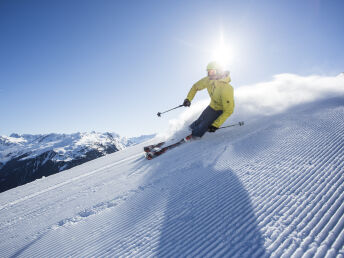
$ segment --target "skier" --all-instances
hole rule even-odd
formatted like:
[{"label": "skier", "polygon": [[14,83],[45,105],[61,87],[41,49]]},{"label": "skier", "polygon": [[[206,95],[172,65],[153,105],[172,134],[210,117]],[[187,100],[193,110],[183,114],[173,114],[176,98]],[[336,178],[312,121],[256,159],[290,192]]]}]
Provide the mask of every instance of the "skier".
[{"label": "skier", "polygon": [[[233,87],[229,84],[230,80],[229,71],[223,71],[222,67],[217,62],[210,62],[207,67],[207,71],[208,75],[194,84],[188,94],[182,105],[172,109],[171,110],[184,106],[186,107],[190,107],[192,101],[197,91],[207,88],[211,101],[209,105],[202,113],[198,119],[189,126],[193,133],[173,144],[163,147],[162,147],[166,142],[162,142],[144,147],[145,155],[148,160],[152,159],[164,153],[168,150],[176,147],[192,139],[202,137],[207,132],[215,132],[233,112],[234,108],[234,94]],[[243,122],[239,122],[238,125],[243,125]],[[158,116],[162,115],[159,111]],[[170,110],[163,112],[164,113],[170,111]]]},{"label": "skier", "polygon": [[189,127],[192,131],[192,137],[202,137],[207,132],[215,132],[233,112],[234,108],[234,92],[233,88],[229,83],[231,80],[229,75],[229,71],[223,71],[222,67],[216,62],[210,62],[207,66],[207,76],[195,83],[192,87],[183,103],[183,106],[189,107],[197,91],[207,88],[211,101],[209,105],[202,113],[198,119],[192,123]]}]

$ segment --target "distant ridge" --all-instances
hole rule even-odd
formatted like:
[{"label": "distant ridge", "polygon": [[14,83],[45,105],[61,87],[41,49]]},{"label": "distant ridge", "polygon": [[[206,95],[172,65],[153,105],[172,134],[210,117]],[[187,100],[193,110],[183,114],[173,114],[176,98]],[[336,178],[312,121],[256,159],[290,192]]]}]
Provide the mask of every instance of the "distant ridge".
[{"label": "distant ridge", "polygon": [[33,134],[21,134],[13,133],[9,136],[0,136],[0,193],[17,186],[22,185],[40,178],[48,176],[73,167],[102,156],[113,153],[152,138],[156,135],[145,135],[138,137],[130,138],[122,137],[115,133],[108,132],[104,133],[92,132],[88,133],[86,132],[82,133],[81,132],[70,134],[55,134],[57,133],[32,135]]}]

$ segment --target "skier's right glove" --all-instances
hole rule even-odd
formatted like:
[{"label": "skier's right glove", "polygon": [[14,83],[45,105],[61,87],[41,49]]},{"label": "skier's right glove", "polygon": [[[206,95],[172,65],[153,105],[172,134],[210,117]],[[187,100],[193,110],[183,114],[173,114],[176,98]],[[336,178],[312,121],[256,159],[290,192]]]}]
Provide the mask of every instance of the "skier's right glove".
[{"label": "skier's right glove", "polygon": [[216,131],[218,128],[212,125],[208,127],[208,132],[212,132],[212,133]]},{"label": "skier's right glove", "polygon": [[185,99],[183,103],[183,106],[188,107],[190,107],[191,103],[188,99]]}]

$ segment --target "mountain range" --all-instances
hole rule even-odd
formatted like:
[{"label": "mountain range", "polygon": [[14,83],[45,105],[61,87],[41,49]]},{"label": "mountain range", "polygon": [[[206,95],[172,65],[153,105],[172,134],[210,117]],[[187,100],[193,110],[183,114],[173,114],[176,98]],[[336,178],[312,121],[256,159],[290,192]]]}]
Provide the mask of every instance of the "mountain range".
[{"label": "mountain range", "polygon": [[156,135],[145,135],[138,137],[129,138],[123,137],[115,133],[108,133],[89,132],[82,133],[81,132],[70,134],[58,134],[54,133],[48,134],[39,134],[35,135],[29,134],[24,134],[20,135],[14,133],[9,136],[0,136],[0,193],[12,188],[62,171],[91,160],[123,149],[154,137]]}]

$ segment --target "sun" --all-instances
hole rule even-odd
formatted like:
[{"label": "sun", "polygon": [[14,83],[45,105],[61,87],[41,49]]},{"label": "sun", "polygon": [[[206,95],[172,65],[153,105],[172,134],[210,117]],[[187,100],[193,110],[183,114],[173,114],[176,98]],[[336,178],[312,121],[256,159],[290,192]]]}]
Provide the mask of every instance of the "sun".
[{"label": "sun", "polygon": [[211,60],[215,61],[222,65],[224,68],[228,68],[233,62],[235,57],[236,52],[233,44],[230,44],[225,41],[224,34],[221,32],[220,38],[218,42],[213,48],[211,52]]}]

